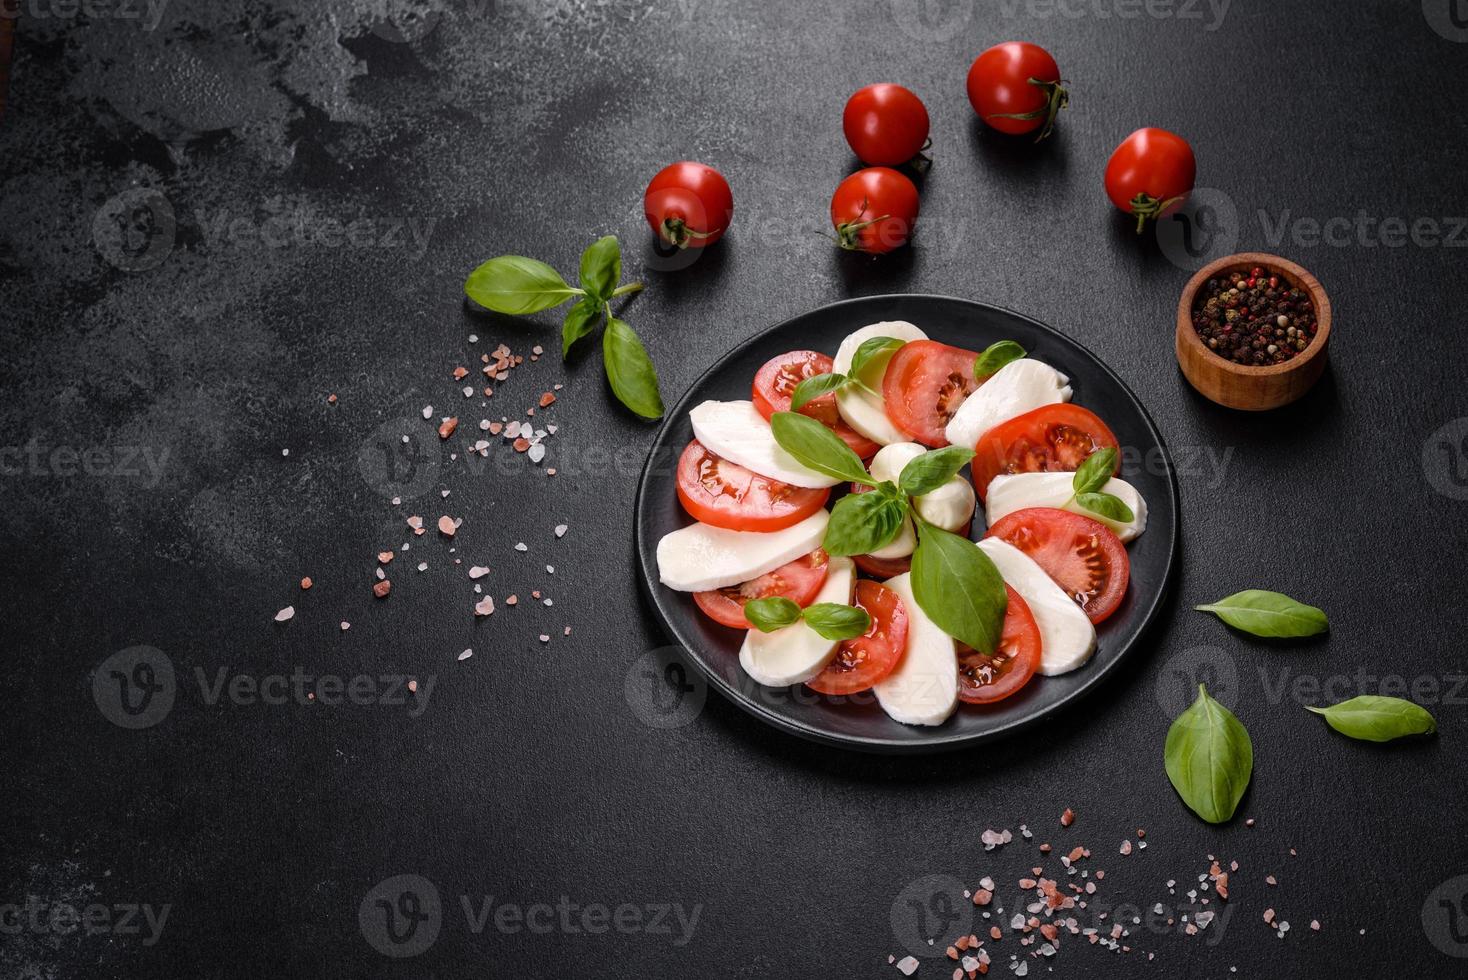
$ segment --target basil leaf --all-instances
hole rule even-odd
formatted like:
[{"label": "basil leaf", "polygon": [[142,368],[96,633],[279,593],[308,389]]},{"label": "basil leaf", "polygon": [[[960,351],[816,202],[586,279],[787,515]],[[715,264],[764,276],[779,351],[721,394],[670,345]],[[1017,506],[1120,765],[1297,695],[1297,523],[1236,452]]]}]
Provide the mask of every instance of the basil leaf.
[{"label": "basil leaf", "polygon": [[1326,614],[1318,608],[1302,604],[1283,594],[1264,590],[1244,590],[1214,603],[1195,606],[1198,611],[1212,612],[1229,625],[1253,635],[1264,637],[1305,637],[1325,632],[1328,627]]},{"label": "basil leaf", "polygon": [[764,633],[768,633],[792,625],[800,619],[802,610],[795,602],[782,596],[775,596],[753,599],[746,603],[743,611],[745,617],[753,627]]},{"label": "basil leaf", "polygon": [[1026,352],[1023,347],[1014,341],[1004,340],[992,344],[981,353],[975,362],[974,371],[975,378],[985,378],[992,375],[1011,362],[1026,357]]},{"label": "basil leaf", "polygon": [[655,369],[644,347],[635,333],[624,321],[609,316],[603,339],[603,348],[605,369],[614,394],[628,408],[644,418],[658,418],[663,414],[664,408],[659,392]]},{"label": "basil leaf", "polygon": [[832,509],[822,546],[830,556],[845,556],[867,554],[888,544],[901,532],[903,521],[908,514],[905,500],[880,492],[850,493],[840,499]]},{"label": "basil leaf", "polygon": [[860,377],[863,370],[872,359],[886,353],[893,352],[903,346],[904,342],[891,337],[873,337],[863,342],[854,353],[849,369],[850,376],[854,378]]},{"label": "basil leaf", "polygon": [[1078,495],[1101,490],[1111,478],[1115,471],[1118,454],[1116,449],[1110,447],[1096,450],[1085,459],[1077,470],[1073,479],[1073,492]]},{"label": "basil leaf", "polygon": [[1129,506],[1120,498],[1108,493],[1092,492],[1084,492],[1076,495],[1076,501],[1084,510],[1120,523],[1128,523],[1134,520],[1135,515]]},{"label": "basil leaf", "polygon": [[616,237],[608,235],[601,238],[587,247],[580,259],[580,285],[589,295],[602,302],[609,300],[621,277],[622,269],[620,250]]},{"label": "basil leaf", "polygon": [[1246,729],[1231,712],[1208,695],[1204,686],[1199,684],[1199,698],[1173,722],[1166,737],[1164,752],[1165,767],[1170,782],[1188,807],[1206,822],[1223,823],[1233,816],[1250,780],[1253,761],[1252,743]]},{"label": "basil leaf", "polygon": [[898,483],[905,494],[919,496],[934,491],[949,481],[965,465],[975,456],[974,450],[959,446],[949,446],[926,452],[908,462],[901,472]]},{"label": "basil leaf", "polygon": [[972,541],[918,520],[919,542],[912,559],[911,586],[918,605],[944,632],[980,652],[991,653],[997,648],[1007,605],[1007,596],[1002,578],[990,559]]},{"label": "basil leaf", "polygon": [[603,304],[591,297],[586,297],[570,308],[563,323],[562,334],[563,360],[567,357],[571,348],[577,340],[591,333],[596,327],[601,315]]},{"label": "basil leaf", "polygon": [[848,379],[845,375],[833,373],[811,376],[798,383],[793,391],[790,410],[797,412],[809,402],[839,389],[848,383]]},{"label": "basil leaf", "polygon": [[534,313],[560,304],[572,296],[582,295],[584,291],[570,286],[551,266],[537,260],[520,256],[500,256],[484,262],[467,277],[464,288],[467,296],[487,309],[502,313],[516,315]]},{"label": "basil leaf", "polygon": [[1323,716],[1332,729],[1352,738],[1376,742],[1383,742],[1410,735],[1430,734],[1436,731],[1436,723],[1432,713],[1411,701],[1393,697],[1362,695],[1332,706],[1322,707],[1306,706],[1308,710]]},{"label": "basil leaf", "polygon": [[870,628],[871,620],[869,614],[861,608],[834,603],[817,603],[807,607],[803,613],[806,624],[819,635],[827,640],[841,641],[861,636]]},{"label": "basil leaf", "polygon": [[871,483],[870,478],[859,458],[839,437],[818,421],[791,411],[775,412],[771,419],[771,427],[777,443],[800,463],[824,475],[842,480],[860,483]]}]

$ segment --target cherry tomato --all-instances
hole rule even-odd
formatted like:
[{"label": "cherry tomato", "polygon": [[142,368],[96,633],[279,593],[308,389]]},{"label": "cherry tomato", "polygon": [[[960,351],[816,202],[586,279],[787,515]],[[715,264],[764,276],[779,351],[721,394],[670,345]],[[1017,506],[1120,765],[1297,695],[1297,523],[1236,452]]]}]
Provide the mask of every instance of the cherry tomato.
[{"label": "cherry tomato", "polygon": [[1032,472],[1075,471],[1091,453],[1100,448],[1119,448],[1116,437],[1100,418],[1082,407],[1067,402],[1043,407],[1013,418],[989,430],[980,437],[971,466],[971,473],[977,495],[981,501],[985,499],[990,481],[995,475]]},{"label": "cherry tomato", "polygon": [[979,704],[994,703],[1010,696],[1025,686],[1034,675],[1041,663],[1042,640],[1038,625],[1024,599],[1010,587],[1005,585],[1008,602],[999,645],[994,654],[984,654],[963,644],[958,644],[959,697],[963,702]]},{"label": "cherry tomato", "polygon": [[1015,41],[1000,44],[988,49],[974,60],[967,77],[968,97],[975,111],[990,127],[1007,134],[1023,134],[1039,130],[1037,141],[1046,137],[1052,130],[1058,112],[1068,104],[1068,93],[1061,83],[1060,71],[1054,58],[1044,49],[1032,43]]},{"label": "cherry tomato", "polygon": [[652,229],[666,242],[679,248],[707,246],[717,242],[729,227],[734,209],[732,194],[728,183],[718,171],[702,163],[682,161],[663,168],[649,183],[644,196],[645,216]]},{"label": "cherry tomato", "polygon": [[894,354],[885,372],[882,389],[887,415],[898,428],[911,434],[916,441],[935,448],[949,445],[944,430],[961,403],[978,388],[980,382],[973,373],[978,357],[976,353],[929,340],[908,342]]},{"label": "cherry tomato", "polygon": [[841,182],[832,198],[831,217],[839,245],[844,249],[880,254],[892,251],[908,241],[919,209],[918,189],[908,177],[888,167],[869,167],[851,175]]},{"label": "cherry tomato", "polygon": [[1116,208],[1137,217],[1137,230],[1140,234],[1147,221],[1163,217],[1178,209],[1195,185],[1196,165],[1193,149],[1182,137],[1162,129],[1149,127],[1136,130],[1119,145],[1110,157],[1105,172],[1105,190]]},{"label": "cherry tomato", "polygon": [[908,629],[908,615],[901,598],[896,592],[879,583],[864,580],[857,582],[854,604],[867,612],[872,623],[862,636],[843,641],[834,658],[818,676],[807,682],[807,686],[820,693],[831,695],[845,695],[864,691],[890,674],[905,654]]},{"label": "cherry tomato", "polygon": [[[773,358],[761,367],[754,379],[752,400],[758,412],[768,421],[776,411],[789,411],[795,387],[806,378],[833,372],[833,360],[829,357],[816,351],[792,351]],[[831,393],[806,403],[799,412],[820,422],[834,431],[862,460],[871,457],[881,448],[877,443],[860,435],[841,418],[836,405],[835,394]]]},{"label": "cherry tomato", "polygon": [[734,530],[768,532],[790,527],[824,507],[830,490],[800,488],[764,477],[714,454],[695,439],[683,451],[678,464],[676,478],[678,496],[684,508],[694,519],[713,526]]},{"label": "cherry tomato", "polygon": [[828,557],[823,550],[818,549],[810,554],[787,564],[771,572],[739,585],[721,589],[694,593],[694,598],[701,611],[722,625],[740,629],[752,629],[743,612],[744,604],[753,599],[780,596],[791,600],[803,608],[811,604],[824,584],[828,568]]},{"label": "cherry tomato", "polygon": [[868,85],[854,93],[848,101],[843,112],[843,129],[847,141],[858,158],[865,164],[895,166],[914,160],[923,150],[928,140],[930,121],[925,105],[913,92],[902,86],[890,83]]},{"label": "cherry tomato", "polygon": [[1003,540],[1027,554],[1075,601],[1093,623],[1100,623],[1113,613],[1124,597],[1129,579],[1129,557],[1120,539],[1106,526],[1086,516],[1053,508],[1029,508],[1012,513],[996,523],[985,536]]}]

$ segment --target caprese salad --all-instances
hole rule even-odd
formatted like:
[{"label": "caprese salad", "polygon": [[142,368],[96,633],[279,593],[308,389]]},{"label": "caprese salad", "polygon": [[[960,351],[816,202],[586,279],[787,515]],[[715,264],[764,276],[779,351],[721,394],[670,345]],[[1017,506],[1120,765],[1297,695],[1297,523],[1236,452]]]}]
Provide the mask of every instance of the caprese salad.
[{"label": "caprese salad", "polygon": [[[1125,544],[1145,532],[1147,507],[1136,488],[1121,478],[1118,440],[1102,419],[1072,401],[1068,377],[1006,340],[977,353],[931,340],[911,322],[889,321],[862,327],[846,337],[834,355],[796,350],[771,359],[755,375],[749,400],[703,402],[689,412],[694,435],[677,464],[677,496],[694,523],[663,536],[656,551],[660,580],[669,589],[690,593],[702,614],[723,627],[745,631],[739,656],[742,669],[759,684],[782,687],[800,684],[827,696],[870,692],[890,718],[911,725],[942,725],[962,704],[984,706],[1014,696],[1039,675],[1057,675],[1083,667],[1097,648],[1096,626],[1114,613],[1126,597],[1130,568]],[[979,510],[987,530],[977,544],[969,539]]]}]

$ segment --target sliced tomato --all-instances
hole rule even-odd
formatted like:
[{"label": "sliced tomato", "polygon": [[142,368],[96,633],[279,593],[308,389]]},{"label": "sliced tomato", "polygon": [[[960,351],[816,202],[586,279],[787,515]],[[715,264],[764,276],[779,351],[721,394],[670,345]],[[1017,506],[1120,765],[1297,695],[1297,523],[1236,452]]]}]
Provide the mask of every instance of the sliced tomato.
[{"label": "sliced tomato", "polygon": [[971,466],[972,479],[979,499],[984,500],[991,480],[995,475],[1032,472],[1074,471],[1091,453],[1101,448],[1118,448],[1116,437],[1101,419],[1088,410],[1069,402],[1046,406],[1013,418],[989,430],[980,437]]},{"label": "sliced tomato", "polygon": [[[795,387],[806,378],[833,372],[833,360],[829,357],[816,351],[792,351],[777,356],[764,364],[756,374],[753,384],[753,403],[762,416],[768,420],[776,411],[789,411]],[[866,459],[875,454],[881,446],[856,432],[839,415],[834,392],[808,402],[800,409],[800,413],[817,420],[833,430],[860,458]]]},{"label": "sliced tomato", "polygon": [[864,580],[857,582],[854,604],[867,612],[872,623],[862,636],[843,641],[834,658],[818,676],[807,683],[810,688],[820,693],[831,695],[853,694],[867,689],[888,675],[897,665],[905,654],[908,630],[908,615],[901,598],[896,592],[879,583]]},{"label": "sliced tomato", "polygon": [[1034,675],[1041,663],[1042,643],[1040,631],[1031,611],[1021,596],[1006,584],[1008,603],[999,644],[994,654],[984,654],[959,642],[958,647],[959,696],[964,702],[978,704],[994,703],[1008,697],[1024,687]]},{"label": "sliced tomato", "polygon": [[1032,558],[1081,608],[1093,623],[1100,623],[1113,613],[1122,601],[1128,585],[1130,568],[1127,552],[1117,535],[1104,525],[1086,516],[1053,508],[1029,508],[1012,513],[997,522],[985,535],[1006,541]]},{"label": "sliced tomato", "polygon": [[753,599],[779,596],[790,599],[803,608],[811,604],[824,584],[828,568],[828,556],[823,550],[818,549],[808,555],[782,566],[774,571],[739,585],[721,589],[694,593],[694,598],[701,611],[722,625],[740,629],[750,629],[751,625],[743,614],[744,604]]},{"label": "sliced tomato", "polygon": [[676,480],[678,497],[687,513],[697,520],[713,526],[735,530],[768,532],[790,527],[824,507],[830,490],[800,488],[764,477],[712,453],[695,439],[685,449],[679,461]]},{"label": "sliced tomato", "polygon": [[912,434],[917,441],[934,448],[949,445],[944,430],[963,401],[978,388],[980,381],[974,376],[977,353],[929,340],[918,340],[906,344],[893,355],[883,378],[883,396],[888,416],[897,427]]}]

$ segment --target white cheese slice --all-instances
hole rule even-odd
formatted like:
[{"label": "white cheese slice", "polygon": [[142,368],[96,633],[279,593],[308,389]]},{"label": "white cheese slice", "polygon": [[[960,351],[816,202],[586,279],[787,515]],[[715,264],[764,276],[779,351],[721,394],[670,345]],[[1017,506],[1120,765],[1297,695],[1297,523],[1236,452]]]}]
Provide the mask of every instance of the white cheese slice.
[{"label": "white cheese slice", "polygon": [[695,437],[712,453],[748,469],[759,475],[801,488],[827,488],[842,482],[808,468],[779,446],[768,423],[749,400],[723,402],[709,400],[691,409],[689,415]]},{"label": "white cheese slice", "polygon": [[[799,622],[766,634],[754,628],[748,631],[740,651],[740,663],[747,674],[760,684],[777,687],[782,687],[805,682],[819,675],[836,653],[841,642],[824,639],[804,622]],[[855,569],[851,558],[833,557],[829,563],[825,582],[812,603],[851,604],[855,583]]]},{"label": "white cheese slice", "polygon": [[[973,515],[976,499],[971,482],[956,475],[947,483],[930,493],[913,498],[916,511],[926,521],[945,530],[957,532],[969,524]],[[913,442],[900,442],[883,447],[872,459],[869,470],[874,480],[898,483],[903,469],[914,459],[928,451],[927,447]],[[901,557],[882,554],[872,553],[878,557]],[[901,554],[911,554],[910,550]]]},{"label": "white cheese slice", "polygon": [[[910,440],[910,436],[898,428],[887,416],[882,397],[853,386],[840,390],[836,396],[838,410],[845,421],[862,436],[883,445]],[[921,329],[905,321],[887,321],[866,326],[855,331],[844,339],[833,359],[833,373],[849,374],[853,357],[863,342],[876,337],[891,337],[905,343],[928,338]],[[872,359],[864,366],[860,379],[874,391],[881,392],[884,373],[894,351]]]},{"label": "white cheese slice", "polygon": [[990,429],[1012,418],[1047,405],[1069,401],[1072,393],[1066,376],[1040,361],[1024,358],[1009,363],[985,381],[958,408],[945,430],[946,437],[951,444],[972,448],[976,447],[981,436]]},{"label": "white cheese slice", "polygon": [[665,535],[658,544],[657,559],[660,581],[669,588],[679,591],[704,591],[736,585],[760,576],[815,550],[821,545],[830,514],[823,509],[788,528],[772,532],[735,531],[697,523]]},{"label": "white cheese slice", "polygon": [[901,723],[915,725],[940,725],[951,716],[958,702],[958,667],[955,641],[938,627],[919,607],[912,592],[910,574],[903,574],[887,580],[884,584],[895,591],[902,600],[908,619],[908,636],[904,656],[893,671],[873,687],[880,705],[890,717]]},{"label": "white cheese slice", "polygon": [[1139,492],[1129,482],[1112,477],[1101,490],[1120,499],[1133,511],[1134,521],[1122,522],[1085,510],[1072,500],[1074,474],[1067,472],[1045,472],[1040,473],[1002,474],[994,477],[988,486],[986,500],[986,517],[988,525],[992,526],[1007,515],[1023,509],[1035,507],[1062,508],[1091,518],[1111,528],[1123,542],[1134,540],[1145,531],[1147,520],[1147,505]]},{"label": "white cheese slice", "polygon": [[1035,619],[1042,638],[1042,656],[1039,673],[1051,676],[1068,672],[1081,666],[1091,657],[1096,645],[1095,628],[1083,611],[1044,571],[1033,559],[1015,547],[997,538],[986,538],[976,544],[994,563],[1004,581],[1024,599]]}]

